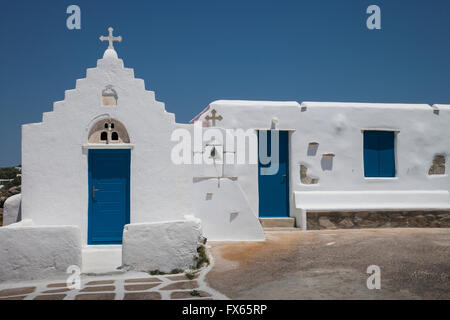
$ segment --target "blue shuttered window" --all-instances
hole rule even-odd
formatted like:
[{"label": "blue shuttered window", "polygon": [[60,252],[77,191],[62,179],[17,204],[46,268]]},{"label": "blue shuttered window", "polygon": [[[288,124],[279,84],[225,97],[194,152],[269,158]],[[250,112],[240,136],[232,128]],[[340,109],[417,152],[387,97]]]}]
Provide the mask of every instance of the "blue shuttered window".
[{"label": "blue shuttered window", "polygon": [[364,131],[364,171],[365,177],[395,177],[395,149],[394,145],[395,134],[391,131]]}]

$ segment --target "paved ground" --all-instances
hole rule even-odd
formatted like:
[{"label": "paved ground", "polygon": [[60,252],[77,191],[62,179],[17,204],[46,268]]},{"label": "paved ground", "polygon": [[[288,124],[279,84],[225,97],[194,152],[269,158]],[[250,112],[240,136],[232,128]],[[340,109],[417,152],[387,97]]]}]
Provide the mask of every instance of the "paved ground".
[{"label": "paved ground", "polygon": [[[55,300],[90,299],[151,299],[264,299],[450,299],[450,229],[396,229],[333,230],[309,231],[275,231],[266,233],[267,242],[210,242],[213,264],[199,272],[194,279],[189,279],[183,274],[154,276],[140,272],[131,272],[100,275],[81,275],[81,289],[70,289],[66,287],[65,280],[12,282],[0,284],[0,300],[37,299]],[[368,265],[378,265],[381,270],[381,290],[367,290],[366,281],[369,276],[366,272]]]},{"label": "paved ground", "polygon": [[[450,229],[396,229],[333,230],[278,232],[266,232],[267,242],[258,242],[210,243],[215,264],[211,271],[206,275],[206,280],[210,286],[233,299],[450,299]],[[366,273],[368,265],[378,265],[381,270],[381,290],[368,290],[366,283],[369,274]]]},{"label": "paved ground", "polygon": [[34,281],[10,283],[4,283],[0,285],[0,300],[112,300],[151,300],[168,299],[199,300],[226,299],[226,297],[207,286],[203,279],[206,273],[210,269],[206,269],[199,273],[192,279],[188,279],[185,274],[152,276],[145,273],[137,272],[129,272],[121,274],[114,274],[99,276],[81,276],[81,289],[68,289],[64,280],[56,281]]},{"label": "paved ground", "polygon": [[0,300],[31,300],[35,299],[48,300],[123,300],[187,299],[192,300],[227,299],[227,297],[209,287],[204,280],[205,275],[211,270],[212,264],[196,272],[193,279],[189,279],[184,273],[173,275],[150,275],[144,272],[122,271],[118,268],[122,262],[122,246],[110,245],[108,246],[93,246],[83,249],[82,254],[83,265],[81,279],[81,287],[77,289],[69,289],[66,284],[67,277],[56,280],[26,281],[12,281],[0,283]]}]

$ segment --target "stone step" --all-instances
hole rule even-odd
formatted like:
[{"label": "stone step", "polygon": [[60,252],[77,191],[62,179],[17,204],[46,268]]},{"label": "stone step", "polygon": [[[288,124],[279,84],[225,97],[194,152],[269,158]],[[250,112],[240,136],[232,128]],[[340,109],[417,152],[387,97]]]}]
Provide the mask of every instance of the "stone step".
[{"label": "stone step", "polygon": [[122,265],[122,245],[90,245],[82,249],[82,273],[89,274],[112,274],[118,272],[124,272],[118,268]]},{"label": "stone step", "polygon": [[285,217],[287,218],[259,218],[260,222],[264,229],[265,228],[294,228],[295,226],[295,218],[289,217]]},{"label": "stone step", "polygon": [[292,227],[265,227],[264,230],[264,232],[281,232],[279,231],[286,232],[299,232],[304,231],[300,228]]}]

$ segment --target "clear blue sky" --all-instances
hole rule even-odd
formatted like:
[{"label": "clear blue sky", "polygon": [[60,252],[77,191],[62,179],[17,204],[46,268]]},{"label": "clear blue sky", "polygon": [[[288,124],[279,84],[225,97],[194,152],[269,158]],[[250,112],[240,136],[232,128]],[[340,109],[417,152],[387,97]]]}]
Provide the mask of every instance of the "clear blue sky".
[{"label": "clear blue sky", "polygon": [[[168,111],[175,113],[177,122],[187,122],[212,101],[219,99],[247,99],[270,100],[434,103],[450,103],[450,0],[419,1],[407,0],[371,1],[360,0],[268,1],[264,0],[120,1],[67,1],[61,0],[31,1],[3,1],[0,10],[0,142],[0,167],[20,164],[21,124],[41,121],[42,113],[52,110],[53,101],[63,100],[65,90],[74,88],[76,79],[85,77],[86,68],[94,67],[107,46],[98,40],[99,35],[107,35],[107,26],[113,26],[117,35],[123,36],[124,41],[115,47],[127,67],[134,68],[136,77],[145,79],[147,89],[155,91],[158,100],[164,102]],[[369,31],[366,27],[366,8],[372,4],[380,5],[382,15],[382,30]],[[66,7],[74,3],[81,7],[81,30],[72,31],[66,28]]]}]

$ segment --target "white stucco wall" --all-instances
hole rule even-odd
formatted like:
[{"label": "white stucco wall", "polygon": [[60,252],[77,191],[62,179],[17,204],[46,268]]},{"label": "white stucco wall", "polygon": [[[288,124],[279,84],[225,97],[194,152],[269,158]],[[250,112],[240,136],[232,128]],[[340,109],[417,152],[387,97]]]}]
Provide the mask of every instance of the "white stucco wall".
[{"label": "white stucco wall", "polygon": [[214,241],[232,241],[236,240],[245,241],[261,241],[265,240],[263,229],[257,217],[247,201],[245,194],[242,190],[238,180],[227,178],[195,178],[193,188],[194,209],[195,215],[201,219],[205,237],[209,240]]},{"label": "white stucco wall", "polygon": [[81,268],[81,249],[80,228],[73,226],[35,226],[29,219],[24,221],[4,227],[0,228],[0,281],[15,280],[27,280],[66,277],[66,271],[69,266],[74,265]]},{"label": "white stucco wall", "polygon": [[[202,219],[205,235],[211,240],[260,240],[264,238],[258,219],[258,164],[177,165],[172,162],[171,151],[178,141],[170,141],[174,129],[187,129],[195,139],[193,124],[176,124],[174,115],[166,112],[163,103],[156,101],[154,92],[145,90],[144,80],[134,78],[133,69],[125,68],[114,52],[107,50],[103,59],[98,60],[96,68],[87,69],[86,78],[77,80],[75,89],[66,91],[64,100],[55,103],[52,112],[44,113],[41,123],[24,125],[22,129],[22,218],[31,219],[38,225],[72,225],[80,227],[82,242],[86,245],[89,191],[88,186],[88,151],[88,133],[97,120],[111,117],[125,124],[130,140],[131,155],[130,222],[135,223],[180,220],[187,214],[193,214]],[[324,202],[331,209],[334,204],[358,209],[360,196],[357,191],[378,191],[377,199],[381,202],[389,200],[389,190],[419,192],[417,208],[425,207],[424,203],[439,203],[440,207],[450,206],[449,156],[450,152],[450,105],[392,104],[306,102],[234,101],[219,100],[212,103],[195,119],[202,123],[214,108],[222,119],[216,123],[218,128],[251,130],[270,129],[276,118],[276,129],[290,131],[290,204],[291,216],[298,216],[298,209],[305,203],[312,207]],[[396,134],[396,178],[365,178],[363,168],[363,129],[376,130],[394,130]],[[447,175],[428,176],[428,170],[435,154],[444,154],[447,160]],[[193,149],[193,153],[208,154],[213,143],[230,155],[239,150],[227,150],[226,141],[202,141],[200,150]],[[117,106],[101,106],[102,90],[111,85],[118,95]],[[320,180],[317,184],[302,184],[300,177],[300,165],[307,165],[309,175]],[[399,196],[392,206],[399,209],[406,208],[407,197]],[[307,145],[312,142],[318,143],[317,154],[309,154]],[[326,165],[322,155],[333,153],[332,167]],[[115,148],[124,146],[110,145]]]},{"label": "white stucco wall", "polygon": [[[202,226],[205,237],[212,241],[240,240],[245,241],[260,241],[265,239],[263,229],[257,217],[257,198],[250,201],[246,198],[249,194],[244,191],[250,185],[254,184],[254,181],[250,181],[246,175],[241,175],[241,169],[245,172],[255,170],[257,175],[257,165],[239,166],[227,163],[226,158],[235,156],[238,145],[231,146],[224,144],[227,135],[223,129],[215,128],[207,132],[199,126],[190,125],[185,127],[191,134],[192,162],[190,170],[192,182],[192,186],[190,195],[192,199],[194,214],[202,220]],[[216,158],[211,157],[212,148],[216,148]]]},{"label": "white stucco wall", "polygon": [[[133,69],[123,68],[123,62],[112,54],[106,54],[103,59],[98,60],[97,67],[88,69],[86,78],[77,80],[75,89],[66,91],[64,101],[55,102],[52,112],[44,113],[41,123],[30,124],[22,126],[22,195],[22,213],[24,218],[31,218],[38,225],[54,225],[65,224],[80,226],[84,244],[87,238],[88,196],[88,149],[81,147],[88,143],[88,134],[91,127],[98,119],[110,117],[124,123],[133,146],[131,153],[130,222],[163,221],[182,218],[186,214],[192,214],[192,210],[189,189],[191,184],[186,167],[173,164],[170,160],[170,152],[173,144],[170,140],[170,135],[176,126],[174,115],[166,112],[163,103],[156,101],[154,92],[145,90],[144,80],[134,78]],[[107,85],[112,85],[118,96],[117,106],[101,106],[101,94]]]},{"label": "white stucco wall", "polygon": [[10,197],[6,200],[4,204],[3,217],[3,226],[6,226],[20,221],[21,219],[21,198],[22,198],[21,194],[17,194]]},{"label": "white stucco wall", "polygon": [[[446,205],[450,208],[450,184],[448,163],[450,151],[450,105],[440,105],[406,104],[337,103],[331,102],[305,102],[300,105],[296,102],[237,101],[218,100],[210,104],[208,109],[195,120],[203,122],[213,108],[223,119],[217,122],[217,127],[236,129],[271,129],[272,119],[277,118],[276,130],[290,130],[290,182],[291,216],[295,216],[294,192],[302,192],[302,196],[309,203],[325,203],[330,207],[338,196],[316,195],[321,191],[332,191],[347,192],[347,206],[358,210],[358,191],[386,191],[386,195],[377,198],[381,203],[391,199],[388,194],[389,190],[408,191],[427,191],[419,195],[417,208],[427,207],[425,203],[436,202],[439,208]],[[365,178],[363,164],[363,133],[364,129],[373,130],[396,130],[396,178]],[[238,165],[238,179],[252,208],[257,208],[258,196],[257,169],[254,165]],[[447,168],[445,175],[428,176],[428,171],[435,154],[442,154],[446,156]],[[307,174],[319,179],[318,184],[302,184],[300,180],[300,164],[308,166]],[[410,208],[407,202],[408,198],[399,196],[393,206],[397,208]],[[308,155],[308,144],[317,141],[319,144],[316,155]],[[322,154],[334,153],[331,170],[324,162]]]},{"label": "white stucco wall", "polygon": [[195,258],[198,257],[197,248],[203,244],[201,221],[199,219],[187,216],[186,219],[173,221],[146,223],[129,224],[124,227],[122,254],[123,267],[129,270],[135,270],[147,272],[157,270],[168,273],[175,269],[188,270],[195,264]]}]

